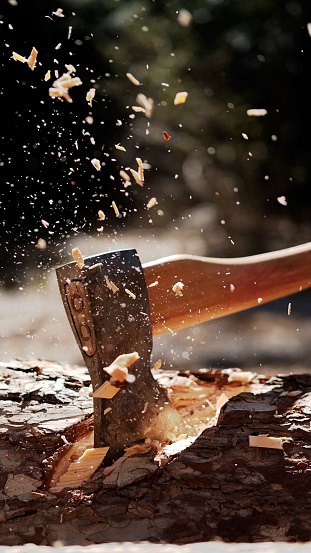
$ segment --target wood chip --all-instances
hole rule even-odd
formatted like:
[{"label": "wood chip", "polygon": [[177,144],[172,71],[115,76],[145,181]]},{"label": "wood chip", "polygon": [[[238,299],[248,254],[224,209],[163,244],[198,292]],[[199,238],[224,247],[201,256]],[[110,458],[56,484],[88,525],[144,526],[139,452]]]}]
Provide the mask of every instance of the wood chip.
[{"label": "wood chip", "polygon": [[162,365],[162,363],[161,359],[159,359],[154,363],[153,368],[153,370],[156,371],[160,369]]},{"label": "wood chip", "polygon": [[144,180],[144,169],[143,164],[141,158],[137,157],[136,160],[136,161],[138,165],[138,171],[140,179],[143,184]]},{"label": "wood chip", "polygon": [[42,219],[41,222],[44,227],[47,228],[49,227],[49,224],[46,220]]},{"label": "wood chip", "polygon": [[37,51],[35,47],[33,47],[30,55],[27,61],[27,63],[31,70],[34,70],[37,60],[38,51]]},{"label": "wood chip", "polygon": [[117,385],[127,383],[129,384],[135,381],[135,376],[128,373],[128,368],[140,358],[137,352],[133,352],[128,354],[123,354],[117,357],[112,364],[108,367],[104,368],[104,371],[110,376],[110,380],[103,383],[97,390],[92,393],[93,397],[99,397],[103,398],[110,399],[116,395],[120,389]]},{"label": "wood chip", "polygon": [[132,106],[132,110],[135,112],[140,113],[144,113],[145,115],[146,111],[145,108],[138,106]]},{"label": "wood chip", "polygon": [[96,89],[94,88],[90,88],[87,93],[86,95],[86,99],[89,106],[92,107],[92,101],[94,98],[96,91]]},{"label": "wood chip", "polygon": [[139,105],[143,108],[144,108],[146,117],[149,118],[152,116],[154,107],[154,102],[152,98],[147,98],[144,94],[140,93],[139,95],[138,93],[136,100]]},{"label": "wood chip", "polygon": [[267,113],[268,113],[266,109],[248,109],[246,113],[247,113],[248,116],[256,116],[258,117],[267,115]]},{"label": "wood chip", "polygon": [[93,158],[91,161],[92,165],[94,166],[97,171],[100,171],[101,170],[101,166],[100,162],[97,158]]},{"label": "wood chip", "polygon": [[52,12],[52,14],[58,17],[65,17],[63,13],[63,9],[59,8],[54,12]]},{"label": "wood chip", "polygon": [[252,447],[268,448],[275,449],[283,450],[283,441],[287,438],[274,437],[270,437],[265,435],[261,435],[255,436],[250,435],[249,438],[249,446]]},{"label": "wood chip", "polygon": [[131,297],[134,299],[136,299],[136,295],[132,292],[126,288],[125,287],[125,292]]},{"label": "wood chip", "polygon": [[281,197],[277,197],[277,200],[281,205],[286,206],[287,206],[287,201],[285,196],[279,196]]},{"label": "wood chip", "polygon": [[129,176],[124,170],[120,170],[120,173],[119,173],[122,179],[124,179],[126,181],[130,181],[130,177]]},{"label": "wood chip", "polygon": [[73,249],[72,250],[72,254],[79,268],[82,269],[84,266],[84,260],[81,251],[77,247]]},{"label": "wood chip", "polygon": [[109,280],[107,275],[105,275],[104,279],[105,277],[106,284],[109,290],[111,290],[114,294],[120,289],[110,280]]},{"label": "wood chip", "polygon": [[13,51],[12,55],[15,60],[23,63],[27,63],[31,70],[34,70],[37,60],[38,51],[37,51],[35,47],[33,47],[30,54],[28,58],[24,58],[26,57],[20,55]]},{"label": "wood chip", "polygon": [[113,200],[111,205],[114,210],[116,217],[120,217],[120,213],[116,204],[115,201],[114,202]]},{"label": "wood chip", "polygon": [[149,209],[156,205],[158,203],[156,198],[154,197],[152,197],[148,202],[146,207],[148,208],[146,209]]},{"label": "wood chip", "polygon": [[55,80],[52,87],[50,87],[49,92],[50,97],[54,98],[61,97],[65,98],[67,102],[72,103],[72,100],[68,92],[68,89],[73,87],[82,85],[82,80],[78,77],[72,77],[70,73],[76,70],[73,66],[65,66],[70,68],[67,73],[65,73],[60,77]]},{"label": "wood chip", "polygon": [[44,81],[48,81],[51,77],[51,72],[52,71],[48,70],[45,75],[44,79],[46,80]]},{"label": "wood chip", "polygon": [[143,181],[141,180],[140,173],[134,170],[135,169],[130,169],[130,171],[132,175],[133,176],[135,181],[138,185],[143,186]]},{"label": "wood chip", "polygon": [[163,135],[164,139],[167,141],[171,139],[171,136],[165,131],[164,130]]},{"label": "wood chip", "polygon": [[127,78],[136,86],[139,86],[143,83],[140,83],[140,81],[134,77],[131,73],[126,73]]},{"label": "wood chip", "polygon": [[101,220],[105,220],[106,217],[103,211],[101,210],[98,211],[98,216]]},{"label": "wood chip", "polygon": [[23,63],[26,63],[27,62],[27,58],[24,58],[26,57],[20,55],[13,51],[12,55],[14,60],[19,61]]},{"label": "wood chip", "polygon": [[118,144],[117,145],[116,143],[115,148],[122,151],[126,151],[126,150],[122,145]]},{"label": "wood chip", "polygon": [[173,286],[172,289],[176,296],[183,296],[183,295],[182,291],[184,287],[184,283],[180,282],[176,282]]},{"label": "wood chip", "polygon": [[185,103],[188,96],[188,92],[180,92],[176,94],[174,100],[174,105],[177,105]]}]

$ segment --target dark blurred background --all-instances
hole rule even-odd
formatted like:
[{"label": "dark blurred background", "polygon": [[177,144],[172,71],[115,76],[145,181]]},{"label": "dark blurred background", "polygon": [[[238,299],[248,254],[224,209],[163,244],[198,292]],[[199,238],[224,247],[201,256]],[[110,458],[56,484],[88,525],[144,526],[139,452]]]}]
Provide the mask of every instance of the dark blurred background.
[{"label": "dark blurred background", "polygon": [[[247,255],[294,245],[311,239],[310,210],[310,37],[308,31],[307,3],[300,0],[190,0],[171,1],[151,0],[34,0],[1,0],[1,144],[0,167],[1,234],[0,279],[7,286],[21,283],[34,267],[46,268],[61,260],[67,237],[83,232],[97,234],[101,225],[97,213],[99,208],[105,212],[104,233],[108,235],[133,228],[177,229],[192,239],[200,241],[199,253],[216,256]],[[51,99],[48,94],[56,70],[62,75],[66,64],[73,64],[83,84],[71,90],[72,105],[61,99]],[[150,165],[143,188],[135,185],[125,190],[119,176],[120,169],[127,166],[135,168],[137,155]],[[131,117],[138,91],[154,99],[155,109],[151,120],[141,114]],[[12,58],[12,51],[27,57],[34,45],[38,51],[38,62],[34,71]],[[187,91],[189,95],[185,104],[174,106],[173,99],[178,91]],[[248,117],[245,111],[250,108],[265,108],[268,113],[263,117]],[[90,87],[97,89],[92,108],[87,103],[85,97]],[[137,88],[125,76],[129,71],[144,84]],[[102,170],[97,173],[90,161],[94,156],[102,162]],[[112,199],[117,203],[122,216],[117,220],[111,206]],[[159,203],[151,210],[146,210],[146,204],[153,195]],[[39,237],[46,241],[46,249],[37,248]],[[51,81],[45,82],[44,76],[49,69],[52,73]],[[114,149],[119,142],[126,148],[126,152]],[[163,130],[172,136],[168,142],[163,139]],[[276,198],[285,196],[287,205],[280,204]],[[62,8],[64,17],[54,15],[58,8]],[[48,221],[50,227],[44,228],[40,219]]]}]

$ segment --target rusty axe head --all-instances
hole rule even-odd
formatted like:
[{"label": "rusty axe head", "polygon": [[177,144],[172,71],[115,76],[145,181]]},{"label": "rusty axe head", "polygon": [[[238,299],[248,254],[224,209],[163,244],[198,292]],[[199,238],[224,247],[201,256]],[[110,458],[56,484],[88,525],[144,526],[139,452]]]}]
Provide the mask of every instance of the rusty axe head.
[{"label": "rusty axe head", "polygon": [[143,270],[136,250],[123,250],[96,255],[84,259],[84,266],[80,269],[76,262],[63,265],[56,270],[60,290],[67,315],[90,375],[94,392],[110,378],[104,368],[110,366],[119,355],[136,351],[140,357],[130,369],[135,378],[134,382],[121,389],[111,399],[94,397],[94,419],[95,432],[94,443],[95,447],[109,446],[109,451],[104,462],[111,462],[123,453],[124,449],[148,437],[162,441],[173,435],[176,436],[185,431],[184,421],[154,380],[150,368],[150,357],[152,349],[152,333],[147,290]]}]

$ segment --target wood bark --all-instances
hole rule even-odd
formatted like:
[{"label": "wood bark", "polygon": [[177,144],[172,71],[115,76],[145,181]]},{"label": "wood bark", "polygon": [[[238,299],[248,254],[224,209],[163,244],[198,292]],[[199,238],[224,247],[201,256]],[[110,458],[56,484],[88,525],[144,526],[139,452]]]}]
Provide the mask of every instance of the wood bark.
[{"label": "wood bark", "polygon": [[[187,447],[180,452],[159,454],[156,458],[154,450],[124,458],[109,471],[101,466],[91,478],[76,490],[65,490],[56,496],[48,491],[49,472],[60,451],[92,429],[92,400],[89,394],[89,376],[84,368],[44,362],[22,362],[0,363],[0,545],[20,545],[26,543],[49,545],[60,539],[65,545],[87,545],[96,543],[147,540],[152,542],[187,543],[214,540],[254,542],[267,541],[309,541],[311,533],[311,374],[282,376],[254,381],[248,388],[240,383],[228,382],[228,371],[204,371],[194,376],[184,374],[192,385],[218,390],[218,397],[223,391],[242,392],[228,400],[212,423]],[[259,434],[284,438],[282,449],[249,447],[249,436]],[[163,381],[175,378],[171,372]],[[193,403],[192,411],[197,410],[197,404]]]}]

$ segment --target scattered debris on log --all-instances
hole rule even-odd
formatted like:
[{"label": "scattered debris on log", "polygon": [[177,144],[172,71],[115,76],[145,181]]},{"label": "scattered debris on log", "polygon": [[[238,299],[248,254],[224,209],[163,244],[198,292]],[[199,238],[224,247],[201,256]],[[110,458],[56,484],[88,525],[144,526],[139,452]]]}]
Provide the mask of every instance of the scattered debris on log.
[{"label": "scattered debris on log", "polygon": [[[178,544],[212,540],[236,542],[291,541],[309,541],[311,536],[311,374],[299,374],[269,378],[232,369],[223,371],[203,370],[194,373],[157,371],[153,374],[180,412],[194,428],[194,436],[183,435],[173,444],[161,444],[148,440],[131,448],[110,467],[100,466],[74,490],[57,484],[64,472],[79,459],[84,459],[90,454],[84,452],[92,447],[93,422],[90,377],[84,368],[32,360],[27,362],[0,363],[0,545],[20,545],[27,543],[50,545],[59,539],[66,545],[129,541],[164,541]],[[229,399],[218,410],[215,406],[222,395]]]}]

